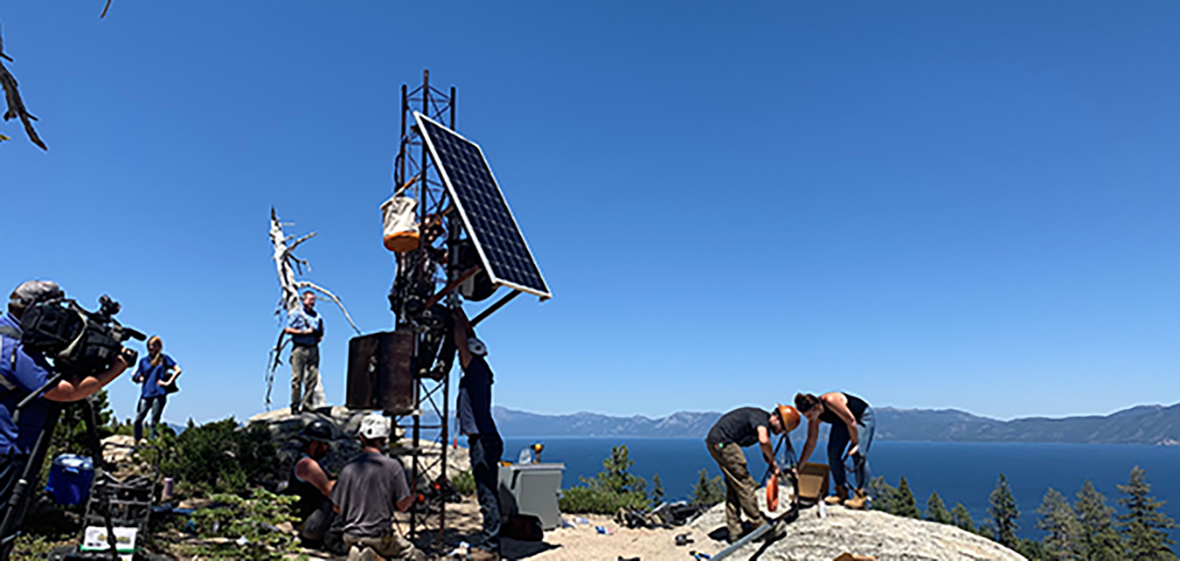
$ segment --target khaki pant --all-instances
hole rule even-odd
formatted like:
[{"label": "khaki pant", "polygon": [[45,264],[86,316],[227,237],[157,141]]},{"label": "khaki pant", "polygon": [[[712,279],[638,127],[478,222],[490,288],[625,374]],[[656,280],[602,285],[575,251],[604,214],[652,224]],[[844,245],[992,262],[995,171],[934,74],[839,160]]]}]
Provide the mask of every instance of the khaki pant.
[{"label": "khaki pant", "polygon": [[381,535],[374,537],[357,537],[344,535],[344,543],[349,546],[348,561],[376,561],[381,558],[393,560],[425,561],[426,555],[394,530],[388,530]]},{"label": "khaki pant", "polygon": [[762,523],[765,517],[760,511],[756,495],[758,484],[748,472],[746,459],[741,447],[736,444],[729,443],[722,445],[708,445],[710,453],[717,462],[723,474],[726,485],[726,516],[727,526],[731,540],[739,538],[743,531],[741,517],[743,510],[749,520],[757,525]]},{"label": "khaki pant", "polygon": [[291,413],[294,414],[315,408],[314,398],[315,390],[319,384],[319,355],[318,346],[296,346],[292,349],[290,358],[292,369],[291,392]]}]

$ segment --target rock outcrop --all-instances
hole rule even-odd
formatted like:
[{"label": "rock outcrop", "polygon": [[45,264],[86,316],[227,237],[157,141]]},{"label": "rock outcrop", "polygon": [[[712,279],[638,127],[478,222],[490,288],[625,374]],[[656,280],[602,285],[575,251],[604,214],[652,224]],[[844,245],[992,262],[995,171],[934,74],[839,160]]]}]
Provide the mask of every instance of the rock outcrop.
[{"label": "rock outcrop", "polygon": [[[261,423],[269,430],[276,445],[279,457],[279,473],[274,474],[277,481],[286,481],[288,473],[300,455],[303,445],[298,435],[306,425],[317,419],[325,419],[331,421],[335,427],[336,437],[327,456],[320,463],[330,472],[337,473],[349,461],[359,454],[360,446],[357,436],[361,418],[371,413],[367,411],[355,411],[338,406],[326,409],[321,413],[304,413],[292,416],[286,408],[256,415],[248,420],[247,424]],[[412,440],[406,437],[404,429],[395,426],[395,437],[389,449],[391,456],[399,457],[409,472],[412,464],[411,457]],[[422,440],[420,444],[423,464],[433,464],[425,469],[425,480],[432,480],[438,477],[437,461],[441,452],[441,446],[436,442]],[[452,479],[459,472],[470,469],[467,449],[450,449],[447,454],[448,474]]]},{"label": "rock outcrop", "polygon": [[[880,512],[852,510],[837,506],[826,508],[826,518],[819,518],[817,506],[803,509],[798,519],[788,525],[785,537],[767,544],[757,541],[742,548],[733,559],[748,559],[765,547],[757,558],[762,561],[831,560],[845,553],[875,557],[880,560],[933,561],[938,560],[999,561],[1021,561],[1023,557],[995,542],[949,525],[900,517]],[[701,536],[725,528],[724,504],[711,508],[691,525]],[[765,493],[760,493],[760,502],[764,503]]]}]

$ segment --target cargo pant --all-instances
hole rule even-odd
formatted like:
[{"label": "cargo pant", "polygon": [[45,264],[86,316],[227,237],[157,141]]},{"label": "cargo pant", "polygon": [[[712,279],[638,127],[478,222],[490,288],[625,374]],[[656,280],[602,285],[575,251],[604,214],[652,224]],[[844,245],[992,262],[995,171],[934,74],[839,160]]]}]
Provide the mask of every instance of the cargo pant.
[{"label": "cargo pant", "polygon": [[381,536],[368,537],[344,536],[344,541],[349,547],[348,561],[377,561],[371,553],[375,553],[384,559],[395,560],[425,561],[426,555],[405,538],[392,529],[385,531]]},{"label": "cargo pant", "polygon": [[740,446],[733,443],[707,445],[710,453],[721,469],[726,485],[726,520],[731,542],[741,536],[743,532],[741,517],[742,512],[756,525],[761,524],[765,517],[760,511],[756,495],[758,484],[748,472],[746,458]]},{"label": "cargo pant", "polygon": [[316,406],[315,399],[315,391],[319,383],[319,356],[318,345],[300,346],[296,345],[292,350],[290,359],[292,368],[291,393],[291,414],[295,414],[312,409]]}]

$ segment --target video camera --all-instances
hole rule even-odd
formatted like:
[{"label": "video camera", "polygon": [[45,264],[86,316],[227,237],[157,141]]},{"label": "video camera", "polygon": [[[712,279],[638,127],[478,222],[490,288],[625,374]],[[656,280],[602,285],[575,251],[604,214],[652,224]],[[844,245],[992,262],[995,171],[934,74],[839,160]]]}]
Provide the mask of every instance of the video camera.
[{"label": "video camera", "polygon": [[143,341],[146,337],[143,333],[120,324],[114,317],[120,310],[120,304],[106,295],[99,297],[99,310],[94,312],[85,310],[72,299],[59,298],[37,303],[24,311],[21,319],[22,343],[27,352],[40,354],[53,361],[54,369],[72,379],[99,374],[110,369],[119,355],[124,352],[129,364],[135,363],[137,353],[133,350],[123,348],[122,343],[132,338]]}]

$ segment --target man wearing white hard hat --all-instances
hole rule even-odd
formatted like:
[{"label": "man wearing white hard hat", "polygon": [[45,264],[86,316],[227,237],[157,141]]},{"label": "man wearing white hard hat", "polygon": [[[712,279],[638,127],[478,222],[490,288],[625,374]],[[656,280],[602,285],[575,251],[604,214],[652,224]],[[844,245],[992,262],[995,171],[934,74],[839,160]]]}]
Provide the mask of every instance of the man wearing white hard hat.
[{"label": "man wearing white hard hat", "polygon": [[362,418],[358,434],[362,447],[361,454],[343,468],[329,496],[343,523],[344,541],[349,547],[349,561],[362,559],[367,548],[388,559],[397,560],[425,561],[426,556],[393,528],[394,510],[405,512],[414,504],[415,498],[407,483],[404,470],[400,463],[386,456],[383,451],[391,431],[389,418],[373,413]]},{"label": "man wearing white hard hat", "polygon": [[454,311],[454,339],[464,374],[460,381],[457,411],[460,432],[468,437],[470,459],[483,521],[481,532],[475,540],[477,546],[472,549],[472,556],[475,561],[499,560],[501,514],[497,489],[499,464],[503,449],[503,443],[491,414],[491,388],[493,381],[493,374],[484,357],[487,353],[486,345],[474,336],[474,330],[460,307]]}]

